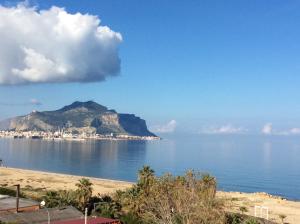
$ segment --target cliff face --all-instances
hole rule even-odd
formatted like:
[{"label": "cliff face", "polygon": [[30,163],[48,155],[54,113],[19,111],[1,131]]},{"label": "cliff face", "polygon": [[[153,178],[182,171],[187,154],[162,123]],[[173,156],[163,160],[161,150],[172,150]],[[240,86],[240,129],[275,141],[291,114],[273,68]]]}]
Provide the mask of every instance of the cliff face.
[{"label": "cliff face", "polygon": [[156,136],[148,130],[146,125],[146,121],[132,114],[118,114],[116,111],[107,109],[107,108],[92,101],[87,102],[75,102],[72,104],[55,111],[33,112],[27,115],[13,118],[0,122],[0,130],[25,131],[55,131],[63,129],[66,131],[74,133],[80,133],[85,132],[91,134],[108,134],[112,133],[117,134],[122,134],[140,136]]}]

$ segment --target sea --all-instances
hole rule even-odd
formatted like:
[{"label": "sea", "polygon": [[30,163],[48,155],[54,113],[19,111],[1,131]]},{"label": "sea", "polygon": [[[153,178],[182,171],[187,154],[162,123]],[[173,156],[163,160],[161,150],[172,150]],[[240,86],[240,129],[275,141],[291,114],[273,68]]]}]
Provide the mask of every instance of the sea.
[{"label": "sea", "polygon": [[0,138],[0,157],[6,166],[18,168],[103,178],[136,182],[137,178],[137,172],[145,165],[149,165],[158,176],[168,172],[174,175],[183,175],[186,171],[191,170],[198,172],[209,173],[217,178],[218,190],[248,192],[264,192],[294,200],[300,201],[300,137],[294,136],[223,135],[185,135],[183,136],[167,136],[161,140],[149,141],[101,140],[74,141]]}]

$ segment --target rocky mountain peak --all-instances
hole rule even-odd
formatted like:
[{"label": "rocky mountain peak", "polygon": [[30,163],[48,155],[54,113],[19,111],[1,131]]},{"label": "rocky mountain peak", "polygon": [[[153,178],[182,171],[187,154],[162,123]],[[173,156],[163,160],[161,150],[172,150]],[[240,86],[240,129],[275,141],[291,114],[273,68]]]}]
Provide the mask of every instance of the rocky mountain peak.
[{"label": "rocky mountain peak", "polygon": [[77,101],[60,109],[52,111],[37,112],[33,112],[27,115],[16,117],[0,122],[0,130],[25,131],[31,131],[35,130],[40,131],[50,131],[52,132],[63,129],[67,132],[82,134],[82,133],[95,134],[111,134],[111,133],[123,135],[146,136],[156,136],[148,130],[145,120],[132,114],[120,114],[113,110],[109,110],[108,108],[93,101],[89,101],[83,102]]},{"label": "rocky mountain peak", "polygon": [[63,108],[60,109],[60,111],[66,111],[75,109],[80,108],[85,108],[89,110],[95,110],[101,112],[107,111],[108,110],[107,107],[101,105],[93,101],[88,101],[84,102],[78,101],[76,101],[71,104],[63,107]]}]

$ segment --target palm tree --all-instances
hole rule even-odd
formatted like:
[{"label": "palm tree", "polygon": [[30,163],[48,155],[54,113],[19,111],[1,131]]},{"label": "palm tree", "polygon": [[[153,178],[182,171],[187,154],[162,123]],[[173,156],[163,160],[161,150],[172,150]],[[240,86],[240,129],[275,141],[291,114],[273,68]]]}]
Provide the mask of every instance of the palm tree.
[{"label": "palm tree", "polygon": [[140,170],[138,172],[139,181],[142,182],[146,180],[150,177],[153,177],[154,175],[154,170],[149,167],[151,166],[142,166],[144,167]]},{"label": "palm tree", "polygon": [[151,166],[143,166],[143,168],[142,169],[138,171],[138,186],[143,189],[147,188],[149,185],[154,176],[154,170],[149,167]]},{"label": "palm tree", "polygon": [[217,185],[216,184],[216,180],[215,177],[214,177],[209,174],[203,174],[202,177],[202,182],[203,182],[205,186],[210,186],[208,187],[213,186]]},{"label": "palm tree", "polygon": [[216,180],[217,179],[209,174],[203,174],[202,177],[202,182],[204,186],[204,189],[209,190],[213,193],[213,196],[215,196],[217,188]]},{"label": "palm tree", "polygon": [[84,209],[89,200],[92,196],[93,189],[92,186],[93,184],[86,178],[81,178],[77,184],[76,182],[77,191],[76,189],[78,201],[82,210]]}]

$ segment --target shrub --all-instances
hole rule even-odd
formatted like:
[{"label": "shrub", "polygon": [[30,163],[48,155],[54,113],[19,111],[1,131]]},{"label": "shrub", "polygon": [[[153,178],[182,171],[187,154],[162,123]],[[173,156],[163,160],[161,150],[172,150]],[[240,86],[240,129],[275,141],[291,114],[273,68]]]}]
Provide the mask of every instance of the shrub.
[{"label": "shrub", "polygon": [[281,219],[282,224],[284,223],[284,220],[287,216],[283,214],[279,214],[279,218]]},{"label": "shrub", "polygon": [[248,209],[244,206],[240,207],[239,209],[242,213],[243,214],[246,212],[248,212]]},{"label": "shrub", "polygon": [[133,214],[147,223],[152,223],[163,224],[168,223],[172,224],[191,223],[220,224],[225,222],[225,214],[219,202],[215,197],[216,191],[216,183],[215,178],[205,174],[196,173],[191,171],[187,172],[186,175],[177,177],[169,174],[159,177],[155,177],[153,171],[147,167],[144,167],[139,173],[139,180],[137,184],[127,191],[122,193],[118,192],[115,197],[123,207],[123,211]]},{"label": "shrub", "polygon": [[124,214],[120,219],[120,221],[124,224],[143,224],[142,220],[135,215],[131,213],[126,213],[128,214]]},{"label": "shrub", "polygon": [[[10,189],[11,188],[0,187],[0,194],[2,195],[6,195],[15,197],[16,195],[16,190]],[[19,196],[24,198],[26,196],[23,194],[21,192]]]},{"label": "shrub", "polygon": [[227,214],[226,215],[226,224],[241,224],[243,219],[242,218],[240,214],[236,214],[231,213]]},{"label": "shrub", "polygon": [[248,219],[243,223],[246,224],[260,224],[260,222],[254,218],[250,218]]}]

